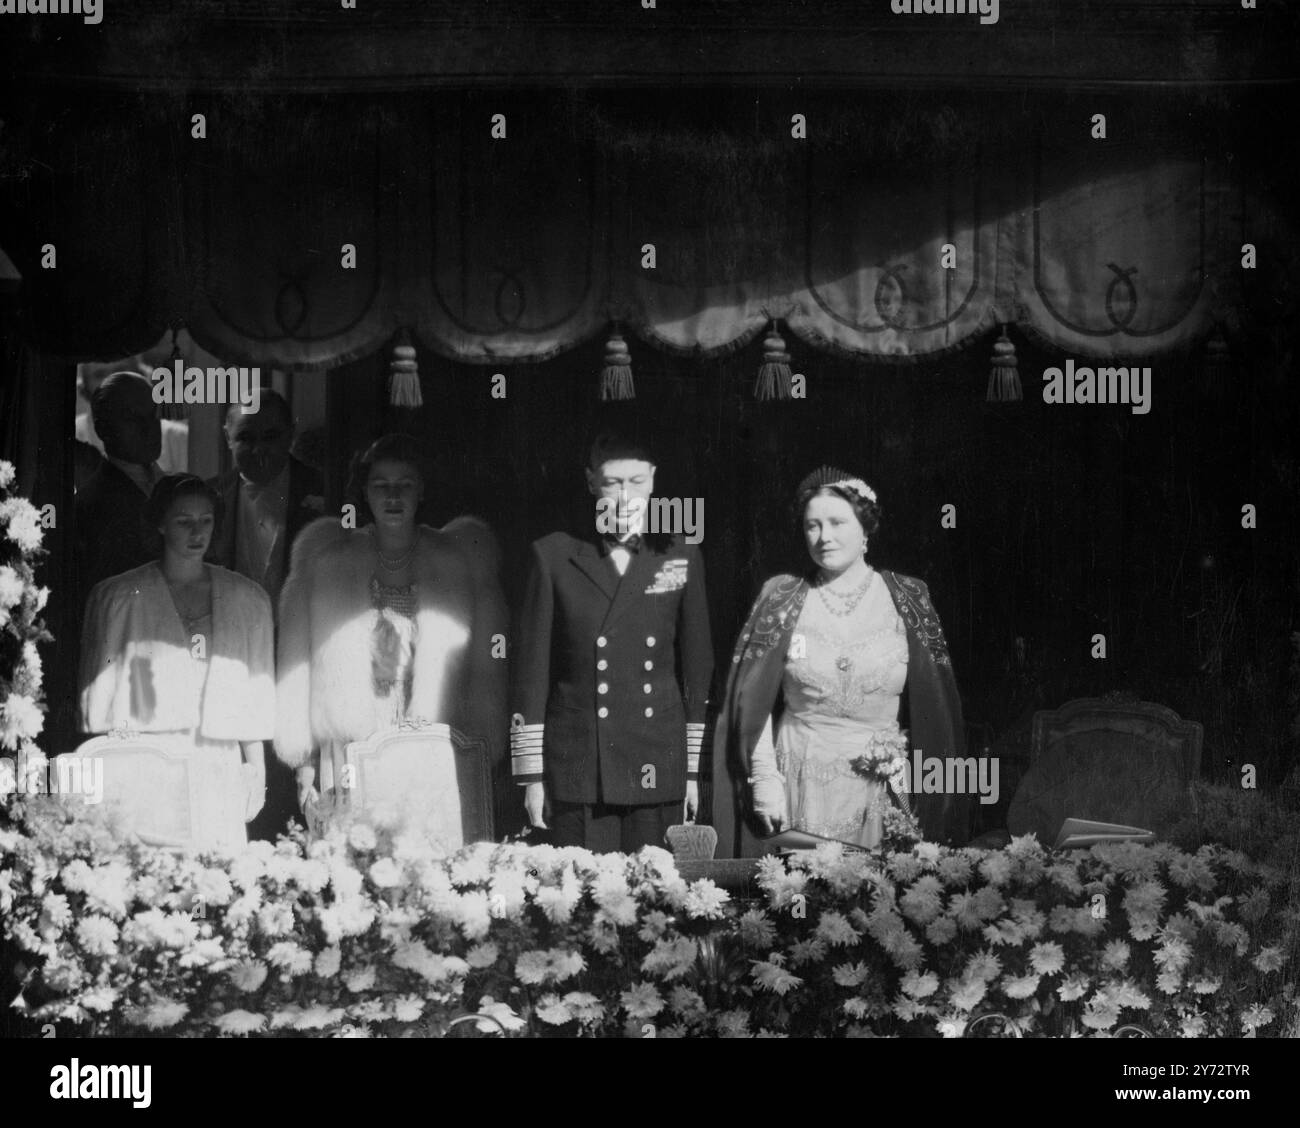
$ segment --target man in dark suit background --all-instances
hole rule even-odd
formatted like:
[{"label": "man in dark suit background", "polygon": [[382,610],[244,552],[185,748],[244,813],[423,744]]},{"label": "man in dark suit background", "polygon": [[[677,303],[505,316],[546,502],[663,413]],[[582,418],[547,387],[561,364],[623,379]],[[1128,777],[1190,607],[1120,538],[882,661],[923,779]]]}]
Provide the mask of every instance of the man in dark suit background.
[{"label": "man in dark suit background", "polygon": [[121,372],[109,376],[95,390],[90,400],[94,427],[104,445],[105,459],[75,496],[75,551],[79,605],[83,607],[88,594],[97,582],[144,564],[155,556],[152,532],[143,519],[149,495],[162,474],[157,462],[161,449],[161,428],[149,380],[135,373]]},{"label": "man in dark suit background", "polygon": [[251,578],[265,589],[275,607],[285,578],[292,541],[304,525],[322,514],[324,489],[321,474],[290,454],[296,427],[287,400],[274,390],[261,389],[259,411],[246,414],[239,404],[230,405],[223,429],[233,461],[232,469],[209,482],[222,495],[225,517],[209,551],[209,560]]},{"label": "man in dark suit background", "polygon": [[655,462],[646,446],[606,433],[594,443],[585,477],[608,534],[601,536],[595,520],[582,537],[557,531],[535,542],[514,655],[511,746],[513,780],[524,787],[526,811],[533,826],[544,827],[549,808],[557,845],[575,845],[598,851],[635,851],[645,845],[663,846],[665,829],[683,817],[693,819],[698,802],[699,760],[713,661],[702,561],[698,548],[676,533],[646,526],[654,485]]},{"label": "man in dark suit background", "polygon": [[[221,495],[224,505],[223,521],[209,549],[209,560],[254,580],[266,591],[278,613],[278,597],[285,579],[293,540],[306,524],[323,513],[323,485],[320,473],[290,455],[296,429],[291,409],[283,395],[265,387],[260,393],[259,411],[245,414],[237,403],[229,407],[223,429],[234,464],[232,469],[208,482]],[[299,815],[294,775],[276,756],[267,756],[267,799],[260,813],[248,826],[250,838],[273,840]]]}]

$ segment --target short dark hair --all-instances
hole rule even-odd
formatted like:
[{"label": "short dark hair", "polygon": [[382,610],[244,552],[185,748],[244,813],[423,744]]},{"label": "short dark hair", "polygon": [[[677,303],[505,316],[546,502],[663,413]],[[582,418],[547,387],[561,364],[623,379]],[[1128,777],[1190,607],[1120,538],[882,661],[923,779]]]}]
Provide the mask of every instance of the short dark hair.
[{"label": "short dark hair", "polygon": [[[259,406],[256,414],[261,415],[267,405],[271,405],[281,412],[282,419],[288,427],[293,428],[295,421],[291,408],[287,400],[281,393],[270,387],[260,387],[259,392]],[[238,409],[243,410],[243,405],[237,402],[232,402],[227,408],[223,422],[223,426],[229,426],[232,411]],[[253,414],[248,411],[243,414]]]},{"label": "short dark hair", "polygon": [[804,535],[804,524],[807,507],[813,498],[823,493],[841,498],[849,503],[866,536],[870,538],[877,534],[881,526],[883,510],[879,503],[842,486],[828,484],[809,486],[800,491],[796,500],[794,512],[796,534],[802,539]]},{"label": "short dark hair", "polygon": [[204,497],[212,504],[214,517],[214,539],[219,532],[223,516],[224,506],[220,493],[199,477],[189,474],[174,474],[162,477],[155,486],[146,504],[145,515],[150,529],[155,529],[163,523],[172,505],[185,497]]},{"label": "short dark hair", "polygon": [[379,461],[397,461],[409,463],[415,467],[425,488],[426,502],[431,482],[431,465],[419,441],[412,436],[402,433],[390,433],[380,437],[369,446],[355,455],[352,461],[346,493],[348,501],[354,505],[359,519],[364,523],[372,519],[366,497],[366,486],[373,466]]},{"label": "short dark hair", "polygon": [[93,392],[90,398],[90,410],[95,431],[102,439],[106,425],[120,407],[120,395],[123,388],[129,386],[128,381],[139,380],[148,388],[153,389],[149,379],[143,375],[125,370],[120,370],[107,376]]},{"label": "short dark hair", "polygon": [[621,460],[633,460],[644,461],[652,465],[658,465],[649,443],[612,431],[602,431],[595,438],[590,449],[589,468],[597,473],[606,462]]}]

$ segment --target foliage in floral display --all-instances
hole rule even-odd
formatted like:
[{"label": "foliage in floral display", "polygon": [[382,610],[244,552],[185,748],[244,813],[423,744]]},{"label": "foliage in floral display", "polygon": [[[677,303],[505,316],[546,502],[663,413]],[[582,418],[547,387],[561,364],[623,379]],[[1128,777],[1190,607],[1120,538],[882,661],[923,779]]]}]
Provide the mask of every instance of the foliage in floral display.
[{"label": "foliage in floral display", "polygon": [[756,902],[735,903],[709,880],[683,881],[667,852],[649,847],[633,857],[517,844],[472,846],[450,857],[434,857],[421,842],[358,823],[316,842],[255,843],[235,857],[177,855],[117,835],[109,812],[54,797],[9,800],[8,829],[0,831],[0,905],[7,933],[32,966],[20,1003],[35,1020],[71,1020],[102,1034],[161,1031],[177,1034],[437,1035],[465,1014],[481,1029],[512,1034],[671,1036],[960,1036],[975,1017],[996,1011],[1016,1033],[1032,1036],[1110,1036],[1127,1023],[1170,1036],[1295,1035],[1298,1013],[1283,953],[1294,943],[1296,920],[1274,902],[1281,877],[1219,847],[1186,854],[1169,845],[1119,845],[1052,855],[1028,837],[1000,851],[954,850],[922,843],[879,860],[830,845],[787,862],[774,857],[760,862]]}]

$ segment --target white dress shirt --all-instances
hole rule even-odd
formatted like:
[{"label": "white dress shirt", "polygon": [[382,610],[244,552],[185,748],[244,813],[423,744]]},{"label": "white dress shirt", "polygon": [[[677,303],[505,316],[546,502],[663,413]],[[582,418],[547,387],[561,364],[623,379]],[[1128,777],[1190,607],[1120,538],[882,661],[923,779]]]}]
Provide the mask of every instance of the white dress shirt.
[{"label": "white dress shirt", "polygon": [[285,577],[285,537],[287,513],[289,469],[287,465],[270,483],[261,486],[241,477],[237,505],[238,513],[235,534],[235,571],[259,583],[275,603]]}]

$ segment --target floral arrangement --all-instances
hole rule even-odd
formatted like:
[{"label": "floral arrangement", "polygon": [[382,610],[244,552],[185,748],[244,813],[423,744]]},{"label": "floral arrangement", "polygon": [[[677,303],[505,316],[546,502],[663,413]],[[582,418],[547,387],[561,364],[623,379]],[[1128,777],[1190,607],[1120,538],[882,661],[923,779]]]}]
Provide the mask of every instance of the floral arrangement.
[{"label": "floral arrangement", "polygon": [[479,844],[439,858],[422,842],[358,823],[309,844],[299,837],[254,844],[235,856],[174,854],[144,846],[112,825],[112,812],[54,797],[10,798],[10,829],[0,831],[0,909],[7,935],[30,965],[18,1004],[33,1019],[74,1021],[100,1034],[163,1031],[178,1035],[408,1036],[445,1034],[461,1019],[489,1033],[573,1036],[961,1036],[983,1016],[997,1014],[1001,1030],[1027,1036],[1112,1036],[1126,1025],[1173,1036],[1294,1036],[1300,1029],[1292,979],[1282,953],[1295,941],[1296,915],[1275,901],[1280,877],[1219,846],[1187,854],[1168,844],[1107,846],[1052,855],[1029,837],[999,851],[957,850],[922,843],[878,857],[830,845],[792,859],[766,858],[757,867],[758,899],[737,903],[707,879],[686,883],[665,851],[649,848],[632,857],[518,844]]},{"label": "floral arrangement", "polygon": [[905,731],[893,732],[874,732],[868,741],[865,752],[850,763],[855,773],[870,780],[887,785],[904,804],[909,787],[908,738]]},{"label": "floral arrangement", "polygon": [[41,555],[42,530],[38,510],[26,500],[11,494],[15,473],[13,465],[0,459],[0,751],[18,751],[34,741],[43,727],[42,669],[36,643],[50,641],[40,618],[50,592],[35,582],[34,568]]}]

